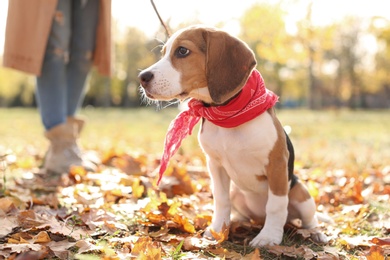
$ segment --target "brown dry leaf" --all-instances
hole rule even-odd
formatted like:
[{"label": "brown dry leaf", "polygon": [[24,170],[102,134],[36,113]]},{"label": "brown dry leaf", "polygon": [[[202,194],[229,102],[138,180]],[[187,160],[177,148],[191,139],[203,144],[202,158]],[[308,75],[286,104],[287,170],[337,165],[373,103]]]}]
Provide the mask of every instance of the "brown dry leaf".
[{"label": "brown dry leaf", "polygon": [[133,183],[132,186],[132,194],[135,199],[138,199],[142,197],[145,191],[145,187],[142,184],[140,179],[138,178],[136,178]]},{"label": "brown dry leaf", "polygon": [[20,253],[32,250],[33,251],[42,251],[44,250],[44,246],[37,244],[24,243],[22,244],[0,244],[0,252],[4,250],[10,249],[11,253]]},{"label": "brown dry leaf", "polygon": [[2,218],[1,216],[0,221],[0,237],[4,237],[10,233],[11,233],[14,228],[17,227],[18,227],[17,218],[16,216],[10,216]]},{"label": "brown dry leaf", "polygon": [[155,232],[148,232],[146,231],[148,236],[154,238],[156,238],[164,236],[168,234],[169,230],[167,225],[160,227],[160,230],[159,230]]},{"label": "brown dry leaf", "polygon": [[246,255],[241,259],[244,260],[262,260],[261,255],[260,257],[260,252],[258,248],[257,248],[251,253]]},{"label": "brown dry leaf", "polygon": [[26,241],[32,239],[33,236],[30,233],[26,232],[19,232],[17,233],[11,234],[9,238],[8,239],[9,243],[18,243],[25,242],[29,243]]},{"label": "brown dry leaf", "polygon": [[178,215],[174,215],[173,220],[176,223],[180,225],[180,229],[182,229],[184,231],[192,234],[196,232],[195,227],[190,223],[189,219],[183,216]]},{"label": "brown dry leaf", "polygon": [[123,154],[122,156],[115,158],[112,159],[112,165],[119,169],[125,173],[131,175],[142,175],[144,174],[141,169],[141,162],[137,159],[127,154]]},{"label": "brown dry leaf", "polygon": [[139,259],[149,259],[154,260],[161,259],[161,247],[157,242],[153,242],[153,240],[149,237],[140,237],[135,243],[131,253],[139,256]]},{"label": "brown dry leaf", "polygon": [[46,244],[46,246],[50,248],[51,251],[53,251],[54,255],[59,258],[62,259],[69,259],[69,248],[75,245],[75,242],[70,242],[67,240],[62,240],[62,241],[55,242],[57,241],[52,241]]},{"label": "brown dry leaf", "polygon": [[377,245],[390,245],[390,237],[388,238],[378,238],[376,237],[369,241],[369,242],[373,243]]},{"label": "brown dry leaf", "polygon": [[180,166],[175,167],[172,176],[176,177],[179,182],[179,185],[174,185],[172,186],[172,190],[175,195],[190,195],[194,193],[196,189],[195,188],[191,180],[191,178],[187,171],[187,167],[183,165],[182,166],[178,167]]},{"label": "brown dry leaf", "polygon": [[312,259],[317,257],[319,255],[312,250],[306,246],[302,246],[296,247],[292,246],[292,247],[276,245],[274,246],[270,246],[268,247],[269,251],[270,252],[278,256],[285,255],[283,256],[294,257],[303,257],[306,259]]},{"label": "brown dry leaf", "polygon": [[69,176],[77,183],[81,183],[85,178],[87,174],[87,172],[85,168],[81,166],[71,166],[70,170],[69,171]]},{"label": "brown dry leaf", "polygon": [[376,245],[371,247],[369,253],[367,255],[367,260],[385,260],[385,259],[382,248],[380,246],[376,246]]},{"label": "brown dry leaf", "polygon": [[86,231],[81,228],[73,226],[71,226],[65,223],[61,222],[54,216],[50,216],[45,223],[35,227],[37,229],[48,229],[49,232],[53,234],[63,235],[66,236],[70,236],[77,240],[81,238],[87,237],[91,235]]},{"label": "brown dry leaf", "polygon": [[115,215],[100,209],[89,209],[86,211],[81,213],[80,216],[82,221],[92,230],[94,230],[105,221],[115,221]]},{"label": "brown dry leaf", "polygon": [[46,231],[42,231],[37,234],[37,235],[33,237],[33,243],[47,243],[51,241],[50,237]]},{"label": "brown dry leaf", "polygon": [[12,210],[15,209],[15,205],[20,204],[20,201],[13,197],[2,197],[4,198],[0,198],[0,216],[6,215],[8,213]]},{"label": "brown dry leaf", "polygon": [[208,215],[199,215],[199,214],[195,217],[194,221],[194,225],[197,231],[198,230],[203,230],[207,228],[211,223],[212,219],[212,216]]},{"label": "brown dry leaf", "polygon": [[18,217],[18,222],[21,227],[26,228],[31,228],[42,224],[45,223],[46,220],[44,218],[38,217],[34,211],[32,210],[23,210],[25,211],[20,211]]},{"label": "brown dry leaf", "polygon": [[149,225],[151,224],[160,226],[164,226],[167,222],[167,220],[163,215],[158,212],[150,212],[146,214],[146,217],[148,221],[146,222],[140,219],[139,221],[138,219],[139,224],[145,225]]},{"label": "brown dry leaf", "polygon": [[180,165],[176,163],[172,162],[168,166],[165,172],[164,177],[159,185],[159,189],[166,193],[169,197],[173,197],[177,195],[189,195],[193,194],[196,190],[195,186],[192,182],[190,174],[188,174],[186,165]]},{"label": "brown dry leaf", "polygon": [[189,251],[197,251],[201,249],[206,249],[217,244],[217,242],[212,240],[207,239],[202,237],[197,236],[193,237],[189,236],[184,239],[183,248],[184,250]]},{"label": "brown dry leaf", "polygon": [[230,227],[225,224],[227,223],[224,223],[220,232],[217,232],[212,229],[210,229],[210,231],[213,237],[218,243],[222,243],[224,241],[228,239]]},{"label": "brown dry leaf", "polygon": [[27,251],[22,253],[17,256],[16,256],[15,260],[32,260],[45,259],[48,254],[48,252],[47,250],[41,251]]},{"label": "brown dry leaf", "polygon": [[93,244],[86,240],[79,240],[73,245],[76,246],[78,249],[78,253],[81,254],[87,252],[96,250],[100,250],[100,247],[97,246]]},{"label": "brown dry leaf", "polygon": [[60,204],[58,200],[58,195],[54,193],[50,193],[42,196],[42,195],[38,197],[37,196],[33,194],[32,197],[32,201],[34,205],[40,205],[49,206],[52,208],[57,209],[59,204]]},{"label": "brown dry leaf", "polygon": [[252,255],[251,260],[261,260],[260,255],[259,249],[257,247],[253,253],[253,257]]},{"label": "brown dry leaf", "polygon": [[104,221],[103,220],[102,225],[98,225],[102,228],[100,229],[107,231],[107,233],[111,234],[111,235],[118,231],[119,230],[128,230],[126,225],[118,222],[116,221]]},{"label": "brown dry leaf", "polygon": [[206,250],[215,256],[221,259],[235,259],[233,260],[238,259],[236,260],[241,259],[239,260],[243,259],[242,255],[241,254],[236,252],[232,250],[232,251],[227,250],[226,248],[218,247],[219,248],[214,248],[208,249]]}]

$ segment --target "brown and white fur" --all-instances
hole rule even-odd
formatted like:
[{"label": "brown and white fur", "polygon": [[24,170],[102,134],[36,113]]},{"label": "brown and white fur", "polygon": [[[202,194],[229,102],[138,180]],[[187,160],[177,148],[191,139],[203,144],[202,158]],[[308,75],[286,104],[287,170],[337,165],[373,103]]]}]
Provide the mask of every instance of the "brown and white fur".
[{"label": "brown and white fur", "polygon": [[[214,211],[211,226],[205,231],[205,236],[211,237],[210,228],[219,233],[224,225],[229,226],[232,215],[237,219],[263,221],[264,225],[260,233],[251,241],[250,245],[256,247],[281,243],[285,222],[300,218],[303,228],[311,229],[318,226],[315,203],[306,188],[293,174],[293,151],[291,143],[284,131],[273,110],[269,110],[252,120],[234,128],[222,128],[206,120],[202,120],[202,125],[198,136],[201,146],[207,158],[207,162],[213,185]],[[244,42],[218,29],[200,26],[193,26],[181,30],[172,35],[163,47],[161,60],[141,72],[139,76],[144,93],[149,98],[155,100],[166,100],[194,98],[200,100],[209,106],[225,104],[240,91],[256,64],[254,54]],[[312,237],[317,242],[327,242],[327,237],[318,231]],[[295,185],[290,186],[292,180]]]}]

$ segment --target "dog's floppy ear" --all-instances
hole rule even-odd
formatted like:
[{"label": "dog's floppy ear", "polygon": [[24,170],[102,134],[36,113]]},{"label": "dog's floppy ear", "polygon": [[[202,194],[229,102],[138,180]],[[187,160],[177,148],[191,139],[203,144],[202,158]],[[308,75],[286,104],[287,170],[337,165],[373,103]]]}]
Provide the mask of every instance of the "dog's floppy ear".
[{"label": "dog's floppy ear", "polygon": [[256,64],[256,60],[253,52],[245,43],[223,31],[207,29],[203,32],[203,36],[206,42],[206,76],[211,99],[217,104],[222,104],[235,95],[243,87]]}]

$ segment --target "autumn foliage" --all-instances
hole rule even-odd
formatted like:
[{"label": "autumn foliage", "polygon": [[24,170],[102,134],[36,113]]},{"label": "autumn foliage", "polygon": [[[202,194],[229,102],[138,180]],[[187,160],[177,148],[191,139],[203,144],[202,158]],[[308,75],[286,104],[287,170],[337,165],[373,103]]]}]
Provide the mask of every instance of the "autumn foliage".
[{"label": "autumn foliage", "polygon": [[1,181],[0,186],[0,259],[84,259],[88,257],[95,259],[324,259],[386,259],[390,254],[390,210],[389,206],[390,188],[390,166],[386,164],[366,164],[366,167],[357,168],[358,164],[344,158],[343,168],[323,163],[303,161],[298,157],[296,164],[296,173],[303,181],[316,201],[321,218],[320,228],[331,240],[325,245],[315,244],[310,238],[312,230],[302,230],[290,224],[285,226],[285,234],[281,245],[264,247],[256,249],[249,247],[249,243],[262,228],[261,224],[253,222],[233,223],[220,233],[212,231],[215,240],[204,239],[202,234],[211,221],[213,206],[210,184],[203,157],[180,152],[171,162],[159,187],[156,186],[159,158],[158,154],[133,152],[113,147],[99,151],[101,161],[96,172],[88,172],[81,168],[75,167],[68,172],[59,175],[43,173],[38,167],[43,158],[37,155],[33,157],[21,157],[11,150],[0,150]]}]

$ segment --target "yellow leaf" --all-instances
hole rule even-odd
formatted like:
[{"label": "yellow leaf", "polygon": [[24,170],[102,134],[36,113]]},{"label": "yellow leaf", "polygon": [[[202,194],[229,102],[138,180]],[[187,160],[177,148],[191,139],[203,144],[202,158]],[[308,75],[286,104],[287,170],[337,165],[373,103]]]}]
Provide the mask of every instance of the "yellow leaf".
[{"label": "yellow leaf", "polygon": [[21,241],[12,238],[8,238],[8,239],[7,243],[10,244],[19,244],[20,242]]},{"label": "yellow leaf", "polygon": [[35,236],[33,238],[34,243],[46,243],[51,241],[51,240],[47,232],[43,231],[40,232]]},{"label": "yellow leaf", "polygon": [[229,233],[229,226],[228,226],[224,223],[220,232],[217,232],[212,229],[210,230],[212,235],[214,238],[218,243],[222,243],[224,241],[228,239]]},{"label": "yellow leaf", "polygon": [[145,190],[145,188],[141,183],[140,178],[139,180],[138,178],[134,180],[132,187],[132,193],[134,198],[138,199],[142,197]]},{"label": "yellow leaf", "polygon": [[139,255],[137,259],[143,259],[147,260],[151,259],[152,260],[157,259],[155,260],[161,259],[161,247],[157,242],[153,242],[151,238],[149,237],[140,237],[135,243],[131,253],[135,255]]},{"label": "yellow leaf", "polygon": [[191,233],[196,233],[195,228],[189,221],[189,219],[179,215],[174,215],[174,217],[173,221],[178,224],[180,225],[183,230],[183,231],[193,234]]},{"label": "yellow leaf", "polygon": [[367,260],[383,260],[385,259],[382,248],[379,246],[374,245],[374,246],[371,247],[369,253],[367,255]]},{"label": "yellow leaf", "polygon": [[260,255],[259,249],[257,247],[253,253],[252,258],[251,256],[251,260],[261,260]]}]

